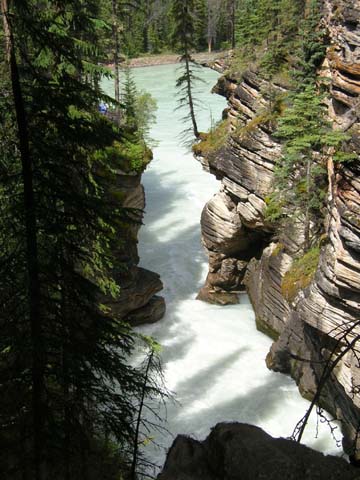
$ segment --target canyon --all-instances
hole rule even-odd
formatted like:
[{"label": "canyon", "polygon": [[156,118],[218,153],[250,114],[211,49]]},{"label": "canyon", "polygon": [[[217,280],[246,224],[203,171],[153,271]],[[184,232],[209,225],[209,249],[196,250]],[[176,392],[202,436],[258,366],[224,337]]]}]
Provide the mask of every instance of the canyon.
[{"label": "canyon", "polygon": [[[156,322],[165,315],[165,301],[157,295],[163,286],[157,271],[165,283],[164,293],[169,314],[159,324],[141,327],[141,332],[156,337],[164,346],[163,360],[170,388],[176,390],[183,405],[181,411],[169,406],[170,431],[206,436],[210,426],[220,421],[241,420],[248,409],[239,398],[230,412],[216,408],[216,413],[201,394],[194,404],[187,385],[207,369],[205,349],[199,365],[200,337],[211,345],[212,321],[240,334],[243,308],[243,292],[247,291],[254,309],[257,328],[273,339],[273,344],[267,348],[266,366],[273,371],[289,374],[295,379],[301,394],[308,400],[316,398],[319,412],[324,408],[341,423],[344,450],[357,459],[359,447],[358,433],[360,406],[358,391],[360,383],[357,349],[347,347],[356,342],[359,334],[358,317],[360,293],[360,225],[359,168],[356,162],[336,166],[328,158],[329,185],[326,220],[318,267],[312,282],[305,288],[297,288],[295,298],[288,299],[283,290],[284,277],[296,260],[304,232],[299,223],[279,233],[264,217],[267,200],[274,184],[274,167],[281,154],[281,143],[275,138],[273,122],[258,122],[259,113],[270,109],[266,91],[287,92],[281,78],[270,83],[251,67],[239,76],[235,70],[227,71],[217,82],[214,91],[227,99],[228,105],[223,114],[231,131],[223,145],[205,154],[200,142],[194,150],[204,169],[221,182],[220,191],[206,204],[201,217],[202,239],[209,261],[209,271],[205,284],[199,291],[198,299],[217,305],[227,305],[223,313],[194,306],[192,295],[202,277],[193,264],[200,262],[192,233],[187,233],[188,216],[183,219],[184,232],[178,237],[177,217],[170,213],[175,208],[188,212],[189,207],[172,192],[169,197],[170,184],[186,198],[194,195],[185,184],[184,173],[170,165],[156,166],[145,173],[152,200],[144,223],[155,222],[162,233],[156,233],[153,227],[140,231],[146,247],[140,245],[142,266],[138,266],[137,238],[140,222],[132,227],[118,257],[128,266],[125,276],[121,271],[122,295],[112,307],[133,325]],[[360,147],[358,113],[360,86],[359,58],[360,54],[359,12],[351,2],[323,2],[323,18],[331,40],[320,74],[331,79],[331,96],[328,100],[329,115],[336,128],[350,133],[350,149],[358,154]],[[140,173],[118,171],[119,189],[124,192],[127,206],[144,211],[145,202]],[[166,147],[159,147],[160,157],[170,158],[169,144],[174,152],[179,147],[169,127],[173,114],[164,102],[165,116],[156,130],[165,132]],[[175,461],[172,448],[169,455],[171,478],[175,478],[171,465],[182,473],[178,459],[188,451],[197,451],[197,440],[186,439],[175,442]],[[174,341],[177,346],[184,343],[194,344],[199,352],[174,353]],[[156,71],[145,74],[139,70],[145,89],[156,78]],[[186,381],[181,369],[190,367],[189,361],[199,364]],[[264,427],[274,435],[285,435],[265,421]],[[203,412],[199,426],[191,412],[196,408]],[[324,367],[333,363],[335,367],[324,382]],[[203,460],[191,458],[192,475]],[[291,428],[299,414],[292,413],[286,429]],[[155,462],[162,463],[164,454],[152,453]],[[160,212],[150,212],[153,200],[160,205]],[[161,85],[157,85],[154,92],[160,100],[163,95]],[[238,364],[235,356],[231,368],[233,379]],[[220,321],[222,316],[236,320],[239,324]],[[182,234],[190,251],[183,252]],[[163,75],[168,75],[167,66],[159,66]],[[267,388],[263,385],[273,397],[271,382]],[[224,63],[217,63],[216,69],[224,68]],[[246,429],[240,431],[241,435],[250,435]],[[203,182],[195,171],[196,182]],[[169,475],[165,466],[163,479]],[[170,445],[171,439],[165,438],[164,443]],[[219,402],[215,396],[210,405]],[[250,342],[263,342],[251,337]],[[179,319],[188,316],[187,323]],[[210,318],[203,324],[204,315]],[[154,250],[154,242],[161,246]],[[189,173],[193,169],[186,163]],[[238,336],[237,346],[242,346]]]},{"label": "canyon", "polygon": [[[206,205],[202,214],[202,238],[209,260],[209,271],[205,285],[199,292],[200,299],[219,304],[236,303],[239,290],[246,289],[255,311],[257,327],[275,339],[266,358],[268,368],[289,374],[295,379],[303,396],[312,399],[321,386],[319,404],[340,420],[344,436],[343,445],[347,453],[359,455],[360,442],[358,437],[360,406],[359,391],[360,379],[358,350],[356,344],[359,337],[360,277],[360,190],[358,161],[335,166],[329,153],[327,165],[329,180],[326,221],[319,262],[314,278],[306,288],[299,288],[293,299],[286,298],[282,287],[284,278],[297,256],[304,232],[301,225],[295,224],[283,232],[276,232],[264,218],[267,198],[271,191],[274,180],[274,167],[281,153],[281,144],[274,137],[271,122],[262,123],[257,121],[259,111],[269,108],[269,101],[263,92],[272,89],[281,92],[286,90],[281,81],[273,80],[271,85],[259,75],[256,69],[248,69],[240,77],[228,72],[219,81],[214,90],[228,99],[227,115],[231,133],[223,146],[205,155],[199,147],[196,152],[205,169],[222,181],[220,190]],[[320,74],[330,79],[329,115],[335,128],[348,132],[350,149],[359,155],[360,33],[359,25],[360,7],[358,2],[345,1],[323,2],[323,22],[329,35],[329,46]],[[335,364],[330,375],[324,380],[324,365]]]},{"label": "canyon", "polygon": [[[245,291],[235,298],[240,303],[224,307],[195,300],[195,296],[206,276],[207,260],[201,246],[200,219],[202,209],[207,199],[216,193],[219,183],[213,175],[208,175],[194,159],[189,148],[181,144],[181,133],[184,129],[183,112],[175,110],[176,104],[175,80],[179,73],[175,64],[134,69],[133,73],[139,89],[147,89],[158,101],[157,122],[151,130],[151,136],[160,142],[153,150],[154,158],[142,176],[146,194],[146,209],[139,239],[140,267],[159,273],[164,284],[163,294],[167,305],[165,317],[157,322],[136,328],[139,333],[155,338],[161,345],[161,355],[166,385],[175,395],[176,402],[168,401],[156,411],[166,419],[164,430],[151,429],[150,433],[144,433],[144,438],[152,438],[154,442],[147,442],[143,453],[159,467],[164,463],[166,451],[177,434],[206,438],[212,426],[219,422],[240,421],[257,425],[273,436],[289,436],[310,404],[299,395],[295,382],[288,376],[266,369],[265,358],[271,346],[271,339],[256,329],[254,314]],[[200,130],[204,132],[213,126],[226,105],[226,100],[221,95],[211,95],[210,91],[219,76],[211,69],[199,69],[203,81],[198,83],[200,99],[205,107],[198,112]],[[326,424],[317,426],[316,415],[312,415],[303,440],[308,446],[324,452],[339,455],[342,451],[334,444]],[[149,421],[155,420],[150,414]]]}]

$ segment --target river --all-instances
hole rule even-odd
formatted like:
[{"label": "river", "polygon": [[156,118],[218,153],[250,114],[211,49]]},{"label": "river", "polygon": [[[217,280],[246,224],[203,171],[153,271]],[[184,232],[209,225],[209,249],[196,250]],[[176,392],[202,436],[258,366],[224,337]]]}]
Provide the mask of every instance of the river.
[{"label": "river", "polygon": [[[194,300],[204,282],[207,270],[207,260],[201,245],[200,217],[203,206],[219,189],[219,184],[213,176],[205,172],[181,141],[181,132],[185,128],[182,119],[186,111],[176,111],[176,97],[175,82],[178,74],[176,65],[159,66],[133,69],[133,74],[138,88],[150,92],[158,102],[157,121],[150,134],[159,142],[154,151],[154,159],[143,176],[147,202],[144,223],[140,233],[139,251],[142,266],[159,273],[164,283],[163,295],[167,304],[167,314],[161,321],[153,325],[141,327],[140,331],[157,339],[162,346],[162,357],[167,387],[176,393],[176,403],[169,402],[167,406],[167,433],[152,433],[156,441],[167,448],[178,433],[189,434],[198,439],[203,439],[209,434],[210,428],[220,421],[239,421],[258,425],[274,436],[289,436],[310,403],[300,396],[293,380],[284,375],[269,371],[264,362],[272,340],[256,330],[253,310],[246,295],[241,295],[240,305],[221,307]],[[208,130],[215,119],[219,120],[226,103],[225,99],[209,92],[219,76],[216,72],[203,68],[200,74],[204,82],[197,85],[197,98],[204,105],[198,112],[199,130]],[[303,443],[325,452],[339,454],[326,425],[320,424],[318,435],[316,417],[314,414],[303,438]],[[167,450],[150,447],[148,453],[152,460],[162,465]]]}]

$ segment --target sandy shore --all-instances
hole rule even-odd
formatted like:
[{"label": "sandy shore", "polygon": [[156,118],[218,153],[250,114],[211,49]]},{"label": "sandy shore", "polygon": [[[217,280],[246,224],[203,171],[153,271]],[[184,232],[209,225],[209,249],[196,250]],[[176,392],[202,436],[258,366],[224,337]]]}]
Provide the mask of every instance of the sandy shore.
[{"label": "sandy shore", "polygon": [[[142,57],[134,58],[129,61],[130,67],[140,67],[161,65],[179,63],[180,56],[176,54],[160,54],[158,55],[151,55]],[[215,52],[207,53],[209,52],[196,53],[192,55],[192,56],[197,63],[209,65],[215,63],[220,62],[229,56],[229,51],[221,51],[219,52]],[[112,67],[111,63],[108,67]]]}]

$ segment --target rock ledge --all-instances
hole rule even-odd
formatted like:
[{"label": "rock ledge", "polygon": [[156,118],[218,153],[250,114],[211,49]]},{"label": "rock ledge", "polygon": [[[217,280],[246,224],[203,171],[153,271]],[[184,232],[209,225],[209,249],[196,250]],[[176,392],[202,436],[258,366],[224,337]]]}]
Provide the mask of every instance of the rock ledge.
[{"label": "rock ledge", "polygon": [[159,480],[283,480],[360,480],[360,470],[352,466],[339,457],[326,456],[303,445],[283,438],[273,438],[261,429],[252,425],[236,423],[220,423],[215,426],[208,437],[202,442],[181,435],[177,437],[169,451],[164,468],[157,478]]}]

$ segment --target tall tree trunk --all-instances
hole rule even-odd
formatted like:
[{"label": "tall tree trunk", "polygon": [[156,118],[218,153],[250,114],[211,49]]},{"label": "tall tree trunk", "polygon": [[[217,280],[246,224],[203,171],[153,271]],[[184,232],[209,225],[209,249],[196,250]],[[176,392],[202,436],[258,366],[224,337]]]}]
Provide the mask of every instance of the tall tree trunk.
[{"label": "tall tree trunk", "polygon": [[186,53],[185,58],[185,63],[187,82],[187,89],[188,101],[190,112],[191,119],[193,127],[194,136],[199,139],[199,133],[196,120],[194,107],[194,103],[192,95],[191,80],[190,74],[189,57],[188,53]]},{"label": "tall tree trunk", "polygon": [[143,31],[143,47],[144,53],[147,53],[149,50],[149,26],[147,22],[147,20],[144,24]]},{"label": "tall tree trunk", "polygon": [[136,480],[136,470],[138,454],[139,442],[140,429],[143,409],[145,400],[147,385],[148,383],[149,373],[152,363],[154,355],[154,351],[152,349],[149,356],[145,373],[144,382],[142,386],[142,390],[137,418],[136,424],[136,428],[135,432],[133,454],[132,463],[130,471],[130,480]]},{"label": "tall tree trunk", "polygon": [[307,159],[306,170],[306,200],[305,211],[304,234],[304,249],[305,251],[309,250],[310,246],[310,208],[309,204],[310,200],[311,176],[311,159],[310,154]]},{"label": "tall tree trunk", "polygon": [[[117,0],[112,0],[112,4],[113,26],[112,24],[113,32],[113,36],[115,43],[113,61],[114,65],[115,97],[116,102],[120,103],[120,88],[119,84],[120,80],[120,70],[119,66],[120,56],[120,40],[119,33]],[[117,105],[115,110],[116,114],[116,120],[119,126],[121,119],[121,114],[119,105]]]},{"label": "tall tree trunk", "polygon": [[[63,379],[63,388],[64,410],[64,451],[63,455],[64,467],[64,480],[71,480],[71,444],[70,446],[71,438],[70,413],[69,400],[69,395],[70,391],[69,389],[68,364],[67,354],[66,347],[66,340],[63,339],[62,353]],[[63,327],[63,336],[68,332],[64,331],[67,327]]]},{"label": "tall tree trunk", "polygon": [[208,5],[208,17],[207,34],[208,52],[211,53],[212,49],[212,36],[213,32],[212,25],[212,18],[211,7],[209,3]]},{"label": "tall tree trunk", "polygon": [[6,37],[6,47],[10,68],[10,74],[18,132],[19,147],[22,169],[22,179],[24,191],[24,205],[26,240],[26,256],[28,280],[28,294],[30,325],[30,334],[32,358],[32,412],[33,434],[33,480],[42,480],[42,466],[43,448],[45,443],[43,433],[44,420],[43,413],[44,383],[44,362],[42,332],[42,325],[40,311],[40,287],[37,229],[33,183],[33,168],[30,154],[27,121],[15,52],[15,48],[11,25],[8,15],[8,0],[1,0],[1,12],[3,16],[4,30]]},{"label": "tall tree trunk", "polygon": [[63,412],[64,429],[63,454],[63,458],[64,480],[71,480],[71,434],[70,417],[71,413],[70,408],[70,384],[69,371],[68,344],[70,335],[69,328],[69,323],[67,295],[66,291],[67,287],[67,283],[65,263],[65,256],[63,251],[60,258],[61,276],[62,281],[61,290],[61,331],[62,353],[62,385],[63,403],[64,407]]},{"label": "tall tree trunk", "polygon": [[236,45],[235,30],[236,12],[235,0],[231,0],[231,41],[232,49],[235,49]]},{"label": "tall tree trunk", "polygon": [[331,210],[336,207],[335,203],[336,195],[337,194],[335,172],[333,156],[335,152],[335,148],[334,147],[330,147],[327,151],[326,153],[327,157],[327,163],[328,185],[328,202]]}]

